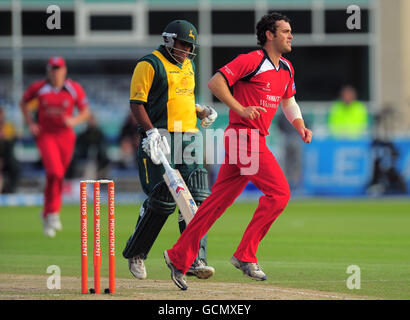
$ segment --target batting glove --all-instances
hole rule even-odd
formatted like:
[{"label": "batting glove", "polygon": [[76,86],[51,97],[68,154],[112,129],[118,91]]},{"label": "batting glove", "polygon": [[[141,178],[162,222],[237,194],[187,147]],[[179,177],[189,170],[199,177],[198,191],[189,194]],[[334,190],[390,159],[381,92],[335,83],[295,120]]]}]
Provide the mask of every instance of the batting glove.
[{"label": "batting glove", "polygon": [[166,155],[170,154],[170,148],[167,141],[166,137],[160,135],[157,128],[154,128],[146,131],[147,137],[143,139],[142,144],[143,151],[148,154],[154,164],[158,165],[161,163],[159,154],[159,150],[162,150],[163,154]]},{"label": "batting glove", "polygon": [[201,119],[201,123],[200,123],[202,128],[208,128],[216,119],[218,115],[214,108],[213,108],[209,106],[204,106],[197,104],[196,106],[196,110],[199,112],[204,112],[204,110],[206,115],[205,117]]}]

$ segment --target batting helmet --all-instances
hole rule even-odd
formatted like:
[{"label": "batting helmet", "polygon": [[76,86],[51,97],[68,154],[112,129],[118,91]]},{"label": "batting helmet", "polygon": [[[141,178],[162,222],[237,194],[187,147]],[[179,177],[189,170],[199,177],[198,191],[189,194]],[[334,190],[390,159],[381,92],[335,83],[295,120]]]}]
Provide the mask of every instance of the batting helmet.
[{"label": "batting helmet", "polygon": [[192,49],[188,54],[188,58],[192,60],[196,55],[194,52],[196,46],[198,46],[198,34],[196,29],[194,25],[189,22],[185,20],[174,20],[167,25],[164,30],[162,34],[164,41],[165,46],[169,49],[170,54],[172,54],[170,49],[179,50],[174,48],[175,39],[185,42],[192,44]]}]

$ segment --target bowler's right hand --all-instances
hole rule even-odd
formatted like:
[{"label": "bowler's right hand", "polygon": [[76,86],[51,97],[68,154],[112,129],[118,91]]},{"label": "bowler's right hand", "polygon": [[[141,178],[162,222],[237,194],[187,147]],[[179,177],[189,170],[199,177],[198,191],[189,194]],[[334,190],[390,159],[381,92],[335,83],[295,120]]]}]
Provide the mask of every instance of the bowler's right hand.
[{"label": "bowler's right hand", "polygon": [[158,165],[161,163],[159,154],[159,150],[162,150],[163,154],[166,155],[170,154],[170,148],[167,141],[166,137],[160,135],[157,128],[153,128],[146,131],[147,137],[143,139],[142,144],[143,151],[148,154],[154,164]]},{"label": "bowler's right hand", "polygon": [[31,133],[34,137],[37,137],[39,135],[40,131],[40,126],[36,123],[32,123],[29,125],[29,129]]},{"label": "bowler's right hand", "polygon": [[261,111],[266,113],[267,111],[266,109],[260,106],[249,106],[243,108],[240,113],[240,116],[248,119],[253,120],[260,118],[260,113]]}]

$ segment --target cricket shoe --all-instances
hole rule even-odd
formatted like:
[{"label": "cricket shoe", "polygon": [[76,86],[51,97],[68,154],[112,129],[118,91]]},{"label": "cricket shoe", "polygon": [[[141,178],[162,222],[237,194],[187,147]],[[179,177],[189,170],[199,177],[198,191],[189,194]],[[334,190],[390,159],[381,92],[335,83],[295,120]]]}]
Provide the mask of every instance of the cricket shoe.
[{"label": "cricket shoe", "polygon": [[48,216],[44,217],[43,213],[40,213],[40,217],[43,225],[43,232],[47,237],[51,237],[51,238],[55,237],[56,233],[55,229],[50,225],[49,221]]},{"label": "cricket shoe", "polygon": [[203,260],[200,259],[195,261],[194,262],[191,267],[187,270],[186,275],[189,276],[194,276],[198,278],[199,279],[207,279],[214,275],[215,271],[214,267],[208,266],[207,266]]},{"label": "cricket shoe", "polygon": [[233,266],[234,266],[242,271],[244,275],[254,280],[263,281],[267,279],[266,274],[265,274],[257,263],[245,262],[242,261],[233,256],[232,256],[230,260]]},{"label": "cricket shoe", "polygon": [[59,213],[51,213],[47,215],[47,219],[50,226],[56,231],[61,231],[62,229],[62,224],[60,220],[60,216]]},{"label": "cricket shoe", "polygon": [[136,256],[128,259],[128,263],[129,269],[131,273],[135,278],[140,279],[146,279],[147,275],[145,266],[144,261],[144,259],[140,256]]},{"label": "cricket shoe", "polygon": [[178,269],[174,266],[168,255],[167,251],[165,249],[164,254],[164,258],[167,265],[171,271],[171,278],[176,285],[178,287],[182,290],[187,290],[188,287],[183,273]]}]

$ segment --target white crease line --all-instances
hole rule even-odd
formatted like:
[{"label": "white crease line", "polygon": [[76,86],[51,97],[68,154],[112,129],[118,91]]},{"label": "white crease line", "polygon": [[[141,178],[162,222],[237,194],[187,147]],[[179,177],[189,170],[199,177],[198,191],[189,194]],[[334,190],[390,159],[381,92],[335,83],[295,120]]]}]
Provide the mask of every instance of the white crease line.
[{"label": "white crease line", "polygon": [[272,288],[267,288],[268,290],[275,291],[281,291],[281,292],[297,294],[309,296],[315,296],[322,297],[339,299],[344,300],[348,299],[355,300],[364,300],[366,299],[356,298],[346,297],[330,295],[314,293],[310,293],[306,292],[289,290],[284,289]]}]

